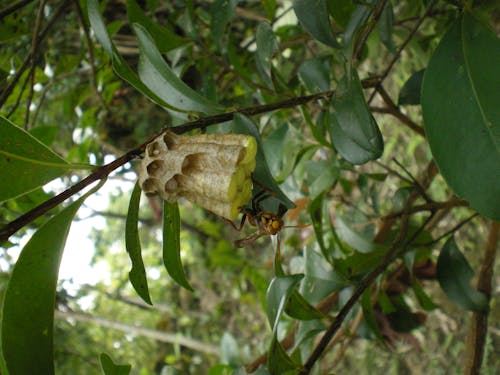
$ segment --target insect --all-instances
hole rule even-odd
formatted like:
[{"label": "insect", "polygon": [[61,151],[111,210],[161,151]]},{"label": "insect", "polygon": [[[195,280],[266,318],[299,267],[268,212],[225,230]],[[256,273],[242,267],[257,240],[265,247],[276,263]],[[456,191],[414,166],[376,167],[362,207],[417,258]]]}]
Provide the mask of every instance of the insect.
[{"label": "insect", "polygon": [[[258,227],[257,231],[245,237],[235,241],[234,246],[239,248],[249,246],[259,238],[270,235],[275,235],[284,228],[300,228],[306,226],[285,226],[282,218],[287,211],[286,207],[280,203],[278,209],[278,213],[276,214],[265,211],[264,210],[260,203],[272,195],[263,190],[256,194],[252,200],[251,207],[242,207],[241,211],[243,215],[239,227],[236,227],[231,221],[230,224],[237,230],[240,232],[247,220],[250,225]],[[278,241],[278,250],[279,248],[279,239]]]}]

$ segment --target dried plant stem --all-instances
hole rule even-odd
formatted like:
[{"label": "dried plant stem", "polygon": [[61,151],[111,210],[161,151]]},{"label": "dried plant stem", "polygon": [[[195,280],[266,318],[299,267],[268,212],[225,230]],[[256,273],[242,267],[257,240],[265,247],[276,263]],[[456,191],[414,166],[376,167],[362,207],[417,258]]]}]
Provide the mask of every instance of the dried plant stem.
[{"label": "dried plant stem", "polygon": [[[488,319],[489,311],[484,312],[473,312],[471,325],[467,343],[467,351],[463,373],[469,375],[478,375],[480,372],[487,332],[488,324]],[[477,290],[485,294],[490,300],[492,289],[493,270],[500,234],[500,223],[492,221],[491,225],[478,280]]]}]

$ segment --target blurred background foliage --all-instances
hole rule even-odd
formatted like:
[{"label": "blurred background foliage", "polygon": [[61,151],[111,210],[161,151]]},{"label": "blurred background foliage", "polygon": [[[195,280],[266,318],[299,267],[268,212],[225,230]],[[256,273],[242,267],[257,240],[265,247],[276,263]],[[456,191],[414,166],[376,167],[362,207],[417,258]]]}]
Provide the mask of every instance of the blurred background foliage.
[{"label": "blurred background foliage", "polygon": [[[153,306],[144,305],[128,283],[129,260],[126,255],[123,235],[129,195],[134,181],[135,163],[128,164],[111,177],[122,186],[112,191],[99,207],[88,208],[78,219],[94,227],[96,217],[104,218],[103,224],[92,230],[91,238],[96,248],[91,263],[105,271],[91,283],[83,285],[61,279],[58,287],[55,341],[57,374],[98,374],[98,355],[105,351],[118,363],[131,363],[133,374],[169,374],[166,364],[185,374],[229,374],[232,368],[251,363],[267,350],[271,335],[265,314],[265,293],[273,274],[273,245],[267,236],[246,249],[234,249],[232,242],[243,236],[219,218],[185,201],[181,206],[181,243],[183,264],[194,292],[183,290],[166,275],[161,259],[161,202],[143,197],[140,214],[141,239]],[[85,1],[56,0],[52,1],[22,1],[18,10],[2,15],[0,25],[0,88],[3,115],[23,127],[70,162],[100,164],[109,156],[117,156],[138,145],[164,127],[180,123],[196,114],[182,114],[159,107],[115,75],[107,54],[96,41],[87,18]],[[144,0],[136,4],[169,35],[160,49],[175,73],[192,89],[230,109],[250,106],[333,89],[343,73],[344,61],[337,51],[313,40],[297,21],[290,1],[176,1]],[[432,158],[424,138],[385,108],[391,105],[376,95],[369,105],[384,136],[385,154],[376,162],[357,167],[345,161],[330,147],[326,124],[327,108],[317,102],[296,109],[276,111],[258,118],[265,154],[273,176],[298,207],[284,216],[288,225],[311,222],[309,207],[316,200],[324,216],[324,242],[346,277],[357,280],[381,258],[360,257],[352,242],[373,240],[378,222],[384,215],[401,210],[415,186],[412,175],[419,180]],[[435,262],[443,241],[432,242],[470,216],[473,211],[465,206],[442,211],[421,237],[428,244],[412,252],[419,267],[412,279],[402,261],[396,262],[379,280],[383,296],[372,312],[383,340],[379,340],[367,320],[356,322],[362,308],[356,307],[348,318],[348,330],[323,359],[316,373],[425,374],[460,374],[470,314],[447,299],[436,281]],[[408,77],[426,67],[432,53],[458,11],[454,1],[437,1],[407,46],[383,86],[393,104],[397,109],[418,126],[423,123],[420,106],[406,104],[399,94]],[[392,2],[391,21],[381,22],[369,36],[358,61],[357,72],[366,81],[381,74],[430,1]],[[99,3],[102,14],[117,50],[136,71],[140,49],[128,19],[126,1],[114,0]],[[304,250],[322,253],[311,227],[303,229],[286,229],[281,232],[282,261],[289,273],[304,272]],[[477,217],[455,233],[456,240],[473,269],[477,269],[487,237],[487,220]],[[499,303],[493,299],[483,372],[492,375],[500,369]],[[0,205],[0,222],[5,224],[55,193],[41,189]],[[357,1],[327,1],[334,34],[345,30]],[[18,252],[15,245],[40,225],[42,218],[20,231],[1,257],[3,291]],[[34,26],[47,33],[38,47],[39,51],[7,96],[8,72],[17,71],[31,51]],[[497,35],[500,31],[500,11],[492,2],[479,2],[477,10]],[[452,193],[438,174],[426,193],[439,202],[449,199]],[[270,58],[259,58],[259,26],[270,24],[274,40],[268,38]],[[283,336],[297,324],[293,318],[284,317],[280,331]],[[350,290],[342,289],[330,313],[335,314]],[[417,228],[426,216],[420,213],[412,216],[410,227]],[[325,295],[321,290],[309,296],[312,303],[318,303]],[[65,186],[78,180],[78,175],[61,179]],[[8,9],[10,2],[1,1],[0,9]],[[209,128],[209,133],[225,127],[220,125]],[[171,334],[161,338],[153,333]],[[193,342],[181,345],[183,338]]]}]

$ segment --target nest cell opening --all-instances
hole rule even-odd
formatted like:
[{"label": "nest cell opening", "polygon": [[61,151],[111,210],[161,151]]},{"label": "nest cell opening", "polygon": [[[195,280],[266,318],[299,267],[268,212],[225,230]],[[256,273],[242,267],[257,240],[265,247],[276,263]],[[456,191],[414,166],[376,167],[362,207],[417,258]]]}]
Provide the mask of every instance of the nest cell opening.
[{"label": "nest cell opening", "polygon": [[167,132],[163,137],[163,140],[167,148],[167,149],[171,149],[174,144],[175,144],[175,136]]},{"label": "nest cell opening", "polygon": [[142,189],[144,193],[148,196],[153,196],[157,194],[157,188],[158,182],[157,180],[152,178],[147,178],[142,184]]},{"label": "nest cell opening", "polygon": [[166,165],[164,161],[162,160],[155,160],[153,161],[147,165],[146,170],[147,168],[148,175],[158,178],[159,178],[164,175],[164,174],[166,170]]},{"label": "nest cell opening", "polygon": [[153,157],[157,157],[159,156],[161,152],[161,148],[159,143],[155,141],[147,145],[147,152],[148,156]]},{"label": "nest cell opening", "polygon": [[178,176],[180,175],[174,175],[172,178],[165,183],[164,190],[167,192],[174,192],[178,190],[180,185],[178,181]]}]

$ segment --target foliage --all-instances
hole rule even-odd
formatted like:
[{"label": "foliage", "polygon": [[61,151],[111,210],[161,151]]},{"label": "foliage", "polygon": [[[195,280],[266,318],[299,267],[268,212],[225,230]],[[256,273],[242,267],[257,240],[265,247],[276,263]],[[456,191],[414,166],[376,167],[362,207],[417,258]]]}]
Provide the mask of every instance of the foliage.
[{"label": "foliage", "polygon": [[[491,274],[498,237],[500,183],[497,171],[500,160],[500,81],[499,5],[486,2],[318,0],[242,2],[231,0],[169,2],[157,0],[24,2],[0,10],[1,27],[0,114],[0,224],[2,280],[1,373],[126,373],[289,374],[361,372],[428,373],[439,367],[444,371],[459,371],[455,360],[468,351],[467,363],[480,361],[485,348],[484,371],[493,373],[499,359],[489,356],[499,337],[475,330],[476,348],[462,346],[465,322],[462,309],[474,311],[473,319],[498,318],[498,307],[492,299]],[[248,249],[235,249],[236,227],[186,201],[172,204],[144,195],[130,177],[148,144],[166,128],[175,133],[240,133],[254,136],[258,145],[253,181],[253,199],[241,210],[248,227],[257,226],[256,233],[239,233]],[[73,286],[67,279],[56,286],[67,233],[85,199],[96,194],[107,178],[123,180],[123,188],[110,195],[108,205],[93,213],[106,218],[106,230],[93,232],[95,266],[106,263],[106,275],[92,285]],[[45,183],[56,179],[69,188],[59,194]],[[63,203],[97,181],[101,182],[67,205]],[[452,360],[439,364],[434,354],[440,350]],[[35,19],[33,30],[23,27]],[[478,289],[470,284],[477,274]]]}]

